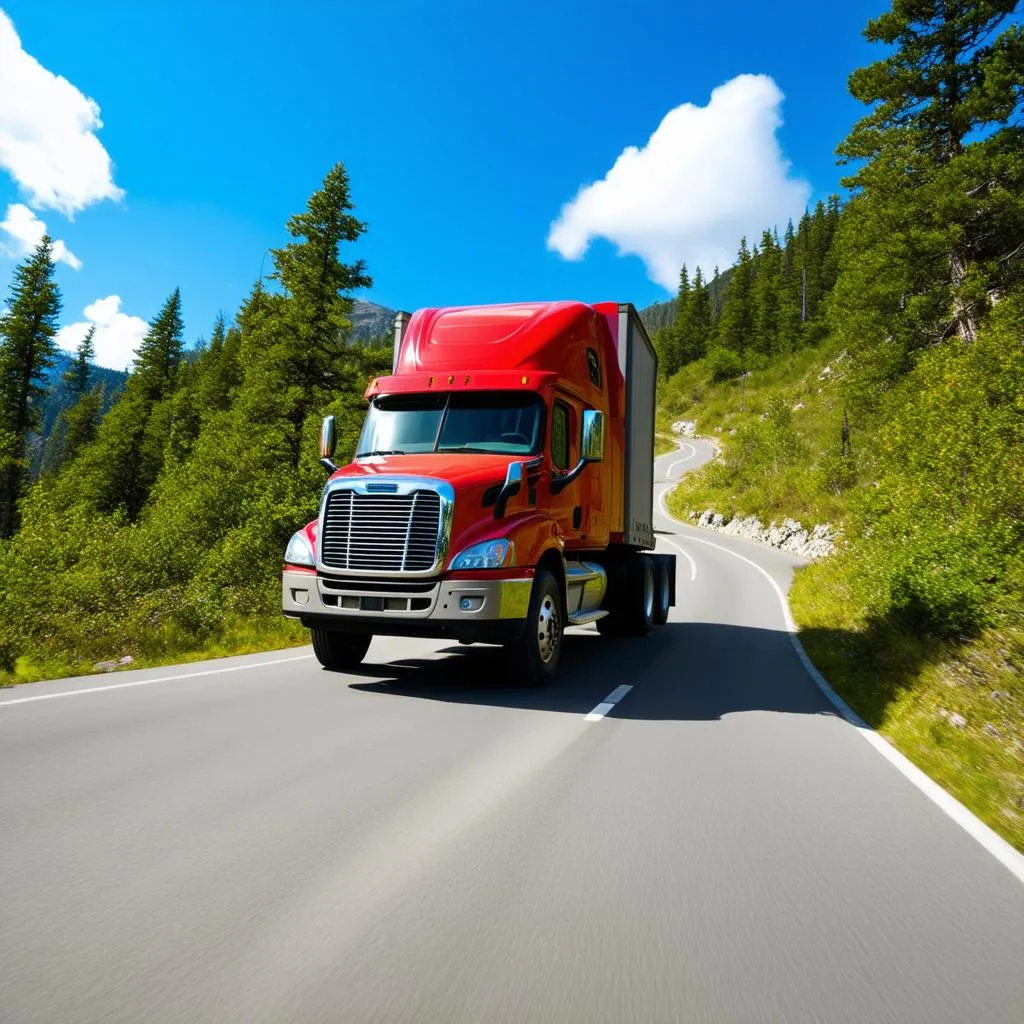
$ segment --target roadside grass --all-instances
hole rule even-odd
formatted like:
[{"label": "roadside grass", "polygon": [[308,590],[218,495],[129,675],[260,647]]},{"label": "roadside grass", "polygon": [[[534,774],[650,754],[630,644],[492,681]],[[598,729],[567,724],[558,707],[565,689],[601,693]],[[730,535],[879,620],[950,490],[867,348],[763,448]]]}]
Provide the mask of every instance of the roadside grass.
[{"label": "roadside grass", "polygon": [[670,428],[675,419],[659,408],[656,413],[654,448],[654,454],[656,458],[674,451],[677,446],[677,438]]},{"label": "roadside grass", "polygon": [[[192,638],[180,631],[168,630],[150,639],[145,648],[132,652],[133,663],[109,672],[93,669],[94,661],[36,660],[25,656],[18,658],[13,672],[0,672],[0,688],[31,682],[77,676],[115,674],[120,671],[167,666],[292,648],[309,644],[309,632],[296,621],[277,616],[258,617],[228,620],[216,636],[199,647]],[[105,660],[116,661],[124,652],[112,650]]]},{"label": "roadside grass", "polygon": [[[885,549],[853,545],[852,537],[834,555],[798,570],[788,600],[808,656],[847,703],[907,757],[1016,848],[1024,853],[1024,594],[1011,583],[989,626],[970,635],[941,638],[921,631],[890,611],[872,619],[866,609],[891,607],[868,589],[887,576],[888,567],[856,561],[884,557]],[[870,500],[885,472],[874,454],[886,439],[886,431],[873,423],[849,421],[852,456],[841,451],[845,358],[829,338],[817,347],[779,358],[770,366],[753,369],[744,386],[738,381],[713,382],[704,363],[691,364],[660,388],[659,399],[663,420],[693,419],[699,435],[718,439],[723,452],[704,467],[686,475],[667,497],[667,506],[676,518],[687,523],[690,513],[712,509],[728,517],[756,515],[765,525],[789,516],[807,527],[827,522],[841,532],[854,525],[853,508]]]},{"label": "roadside grass", "polygon": [[846,492],[862,484],[871,468],[868,428],[853,423],[850,430],[851,450],[844,454],[842,444],[844,406],[840,387],[845,359],[836,343],[826,338],[819,346],[780,356],[770,364],[752,369],[745,380],[712,381],[704,361],[689,365],[661,387],[662,416],[669,422],[681,418],[695,420],[698,435],[717,438],[723,448],[719,457],[687,476],[667,500],[672,513],[685,522],[691,513],[712,509],[728,517],[757,515],[766,524],[789,517],[808,527],[822,523],[840,524],[844,517]]},{"label": "roadside grass", "polygon": [[1001,626],[988,629],[973,641],[941,642],[919,635],[896,621],[866,621],[855,612],[863,603],[852,591],[840,560],[834,557],[798,570],[789,601],[802,643],[812,661],[849,705],[913,762],[1016,848],[1024,853],[1024,625],[1024,606],[1005,608]]}]

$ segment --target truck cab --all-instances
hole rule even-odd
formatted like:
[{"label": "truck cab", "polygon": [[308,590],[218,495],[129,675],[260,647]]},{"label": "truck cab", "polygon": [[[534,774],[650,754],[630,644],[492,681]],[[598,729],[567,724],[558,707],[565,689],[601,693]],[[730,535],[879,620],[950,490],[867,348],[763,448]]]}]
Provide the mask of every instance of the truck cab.
[{"label": "truck cab", "polygon": [[506,645],[513,670],[525,683],[547,683],[557,673],[565,627],[594,623],[601,633],[643,635],[666,620],[675,599],[675,556],[653,554],[653,464],[655,353],[632,304],[556,302],[428,309],[396,316],[392,374],[369,383],[367,412],[354,458],[347,466],[334,465],[334,420],[324,420],[320,458],[329,472],[317,519],[298,531],[287,545],[282,576],[282,611],[310,628],[314,651],[325,668],[343,670],[361,662],[374,635],[410,635]]}]

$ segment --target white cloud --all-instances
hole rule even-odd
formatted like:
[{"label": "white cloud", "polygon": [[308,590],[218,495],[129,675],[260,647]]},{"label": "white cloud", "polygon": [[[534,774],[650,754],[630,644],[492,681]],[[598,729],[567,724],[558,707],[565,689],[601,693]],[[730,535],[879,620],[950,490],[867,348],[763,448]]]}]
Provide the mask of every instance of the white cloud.
[{"label": "white cloud", "polygon": [[[6,242],[0,240],[0,253],[16,258],[26,255],[36,247],[46,232],[46,224],[31,210],[23,204],[12,204],[8,206],[5,219],[0,224],[0,228],[10,239]],[[76,270],[82,269],[82,261],[70,251],[62,240],[54,240],[52,254],[54,261],[64,263]]]},{"label": "white cloud", "polygon": [[56,336],[56,343],[65,350],[74,351],[91,326],[95,325],[97,329],[94,339],[95,361],[98,365],[112,369],[125,370],[129,368],[139,344],[149,328],[149,324],[139,317],[126,314],[120,311],[121,298],[115,294],[94,302],[84,308],[85,320],[61,327]]},{"label": "white cloud", "polygon": [[620,255],[638,255],[645,263],[649,277],[670,291],[677,290],[680,267],[685,261],[692,273],[699,265],[708,276],[716,265],[724,269],[734,263],[740,237],[745,235],[753,246],[764,229],[800,217],[812,192],[808,183],[790,177],[790,165],[782,153],[776,137],[783,95],[770,76],[743,74],[714,89],[707,107],[685,103],[669,112],[643,148],[628,146],[602,180],[582,187],[574,199],[565,205],[549,232],[547,246],[569,260],[582,260],[593,238],[603,237],[618,245]]},{"label": "white cloud", "polygon": [[110,157],[94,133],[103,126],[98,105],[67,80],[45,68],[24,50],[10,18],[0,9],[0,166],[8,171],[26,193],[32,206],[57,210],[70,217],[92,203],[106,199],[120,200],[125,193],[114,184]]}]

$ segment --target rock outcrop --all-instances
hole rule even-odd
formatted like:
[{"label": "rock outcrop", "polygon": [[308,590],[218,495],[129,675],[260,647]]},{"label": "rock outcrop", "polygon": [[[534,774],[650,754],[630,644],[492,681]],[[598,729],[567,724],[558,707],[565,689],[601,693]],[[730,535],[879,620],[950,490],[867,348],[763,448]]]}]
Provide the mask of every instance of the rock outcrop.
[{"label": "rock outcrop", "polygon": [[696,526],[742,539],[765,544],[810,559],[826,557],[834,551],[838,537],[830,524],[819,524],[808,530],[797,521],[787,518],[780,524],[773,522],[766,526],[756,517],[736,517],[728,520],[720,513],[708,509],[701,513],[694,511],[689,514],[689,521]]}]

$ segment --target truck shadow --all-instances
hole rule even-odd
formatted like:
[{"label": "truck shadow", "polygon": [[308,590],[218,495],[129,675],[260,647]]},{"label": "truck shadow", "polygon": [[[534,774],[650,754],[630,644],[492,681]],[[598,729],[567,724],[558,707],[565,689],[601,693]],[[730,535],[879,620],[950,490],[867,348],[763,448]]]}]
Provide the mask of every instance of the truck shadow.
[{"label": "truck shadow", "polygon": [[786,632],[714,623],[668,623],[644,638],[610,639],[584,628],[566,634],[558,676],[546,687],[525,687],[509,673],[507,654],[499,647],[453,646],[442,649],[440,658],[409,659],[386,663],[373,663],[373,649],[357,674],[373,678],[349,686],[367,693],[446,702],[585,715],[622,683],[635,687],[611,714],[614,718],[641,720],[713,720],[735,712],[762,710],[795,714],[836,715],[835,710],[805,672]]}]

